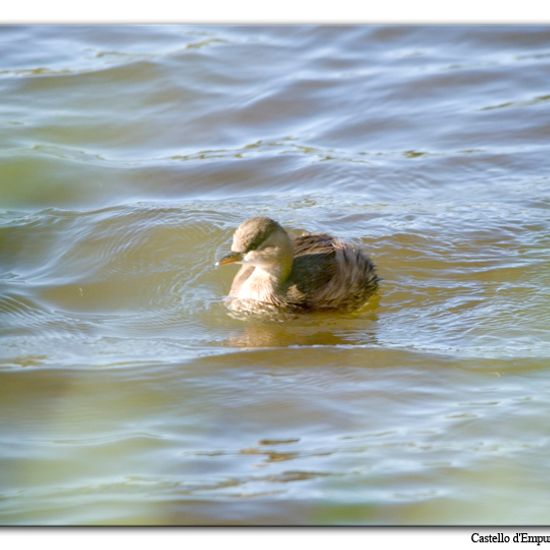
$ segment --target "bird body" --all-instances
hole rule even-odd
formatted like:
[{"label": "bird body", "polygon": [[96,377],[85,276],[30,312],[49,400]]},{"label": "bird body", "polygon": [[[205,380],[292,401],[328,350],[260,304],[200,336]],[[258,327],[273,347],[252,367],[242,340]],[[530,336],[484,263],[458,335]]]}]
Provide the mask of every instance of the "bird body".
[{"label": "bird body", "polygon": [[232,252],[220,260],[217,264],[239,263],[243,264],[233,281],[227,300],[229,308],[236,312],[252,313],[266,311],[276,311],[296,313],[329,310],[352,311],[362,306],[377,289],[379,280],[374,265],[361,248],[342,241],[327,234],[307,234],[291,239],[287,232],[276,222],[270,218],[256,217],[243,222],[233,235]]}]

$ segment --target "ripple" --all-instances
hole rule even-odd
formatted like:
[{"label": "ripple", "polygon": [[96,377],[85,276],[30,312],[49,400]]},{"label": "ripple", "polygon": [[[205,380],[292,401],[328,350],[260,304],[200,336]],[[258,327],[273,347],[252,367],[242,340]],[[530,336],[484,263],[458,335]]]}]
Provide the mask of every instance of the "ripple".
[{"label": "ripple", "polygon": [[[0,131],[1,155],[0,268],[2,467],[0,522],[23,524],[244,524],[424,524],[536,522],[547,508],[548,483],[540,475],[547,463],[549,323],[548,118],[548,28],[544,26],[285,25],[275,26],[145,25],[69,26],[31,25],[2,28],[0,83],[6,126]],[[275,322],[230,318],[222,302],[235,271],[213,269],[214,260],[230,247],[233,230],[245,217],[273,216],[294,234],[323,230],[365,245],[384,279],[378,297],[354,315],[312,315]]]},{"label": "ripple", "polygon": [[3,320],[3,335],[16,335],[39,332],[46,334],[66,333],[74,335],[88,335],[91,329],[91,325],[82,319],[71,318],[60,312],[48,309],[26,296],[14,294],[6,294],[0,298],[0,314]]},{"label": "ripple", "polygon": [[544,103],[550,101],[550,95],[541,95],[529,100],[513,101],[506,102],[494,105],[491,105],[481,108],[482,111],[487,111],[496,109],[511,108],[517,108],[533,106],[539,105]]}]

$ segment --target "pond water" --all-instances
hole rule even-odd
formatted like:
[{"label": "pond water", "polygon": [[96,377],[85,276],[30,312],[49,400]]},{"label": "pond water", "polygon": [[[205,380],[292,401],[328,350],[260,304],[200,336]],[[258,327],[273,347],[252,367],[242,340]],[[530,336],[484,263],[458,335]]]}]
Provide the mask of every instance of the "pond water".
[{"label": "pond water", "polygon": [[[224,25],[0,26],[2,119],[0,141],[0,523],[14,525],[379,525],[548,524],[550,432],[550,26],[394,26]],[[363,244],[383,278],[379,292],[356,314],[302,316],[284,323],[231,318],[222,302],[237,269],[213,267],[240,222],[253,215],[272,216],[292,232],[325,231]]]}]

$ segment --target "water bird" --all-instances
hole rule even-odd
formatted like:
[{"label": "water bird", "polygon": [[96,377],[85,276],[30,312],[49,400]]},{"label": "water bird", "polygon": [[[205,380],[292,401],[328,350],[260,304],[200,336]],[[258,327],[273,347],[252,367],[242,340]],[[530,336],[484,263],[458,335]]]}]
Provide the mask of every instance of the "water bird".
[{"label": "water bird", "polygon": [[318,311],[352,311],[360,308],[377,289],[379,281],[374,264],[360,247],[343,241],[328,234],[305,234],[292,239],[279,223],[269,217],[253,217],[240,224],[233,236],[231,251],[217,262],[217,266],[237,263],[242,265],[234,279],[226,302],[231,311],[244,313],[279,312],[300,313]]}]

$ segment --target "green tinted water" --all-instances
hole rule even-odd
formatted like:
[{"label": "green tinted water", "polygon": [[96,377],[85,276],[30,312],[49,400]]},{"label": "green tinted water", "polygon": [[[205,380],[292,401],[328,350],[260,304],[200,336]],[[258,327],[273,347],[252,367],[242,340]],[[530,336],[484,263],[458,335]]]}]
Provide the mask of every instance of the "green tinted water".
[{"label": "green tinted water", "polygon": [[[4,117],[0,132],[0,465],[0,522],[4,524],[546,524],[548,494],[549,286],[548,73],[549,27],[69,26],[0,27],[0,84]],[[355,315],[316,315],[281,323],[234,320],[222,304],[235,269],[214,269],[214,261],[228,248],[234,227],[251,215],[269,215],[293,231],[324,231],[363,242],[383,278],[380,293]]]}]

